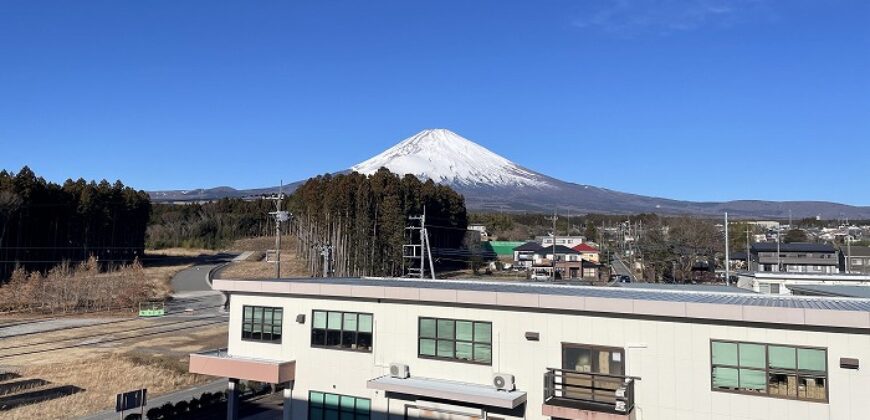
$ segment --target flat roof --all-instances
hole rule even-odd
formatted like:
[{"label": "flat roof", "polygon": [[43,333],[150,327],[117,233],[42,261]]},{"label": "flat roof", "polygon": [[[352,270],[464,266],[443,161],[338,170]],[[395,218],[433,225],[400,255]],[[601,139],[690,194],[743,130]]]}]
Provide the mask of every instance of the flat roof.
[{"label": "flat roof", "polygon": [[565,285],[523,282],[500,282],[457,280],[437,280],[366,278],[291,278],[285,279],[247,280],[214,279],[213,289],[233,293],[257,293],[376,300],[380,299],[413,303],[434,303],[447,306],[467,305],[536,311],[587,312],[643,316],[765,323],[870,329],[870,299],[805,296],[780,296],[735,292],[671,290]]},{"label": "flat roof", "polygon": [[786,287],[793,292],[798,292],[803,295],[822,296],[844,297],[863,298],[870,299],[870,285],[861,286],[855,285],[836,285],[807,284],[803,285],[787,285]]},{"label": "flat roof", "polygon": [[620,283],[618,282],[613,284],[616,287],[634,289],[662,290],[681,291],[709,292],[730,293],[756,294],[753,290],[745,289],[734,286],[703,284],[666,283]]},{"label": "flat roof", "polygon": [[367,388],[410,395],[441,399],[456,402],[476,404],[494,407],[513,409],[525,402],[527,398],[525,391],[500,391],[489,385],[472,384],[446,380],[415,377],[411,377],[403,379],[389,376],[383,376],[367,381]]}]

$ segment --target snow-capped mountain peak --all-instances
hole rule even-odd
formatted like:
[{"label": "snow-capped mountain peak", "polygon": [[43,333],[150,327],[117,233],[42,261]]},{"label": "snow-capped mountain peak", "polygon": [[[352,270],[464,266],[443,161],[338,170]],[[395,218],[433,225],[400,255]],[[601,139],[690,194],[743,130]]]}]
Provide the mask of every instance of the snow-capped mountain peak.
[{"label": "snow-capped mountain peak", "polygon": [[523,168],[507,159],[447,129],[426,129],[404,140],[380,154],[352,167],[351,170],[364,174],[372,174],[382,167],[400,175],[411,174],[424,179],[431,179],[436,182],[450,185],[473,186],[507,186],[549,188],[549,184],[543,176]]}]

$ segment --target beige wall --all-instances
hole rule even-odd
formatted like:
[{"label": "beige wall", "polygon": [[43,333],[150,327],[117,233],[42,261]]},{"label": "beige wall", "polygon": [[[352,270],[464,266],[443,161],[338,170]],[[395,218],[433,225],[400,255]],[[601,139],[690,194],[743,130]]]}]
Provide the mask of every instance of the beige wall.
[{"label": "beige wall", "polygon": [[[839,369],[839,357],[859,358],[863,364],[870,363],[870,336],[658,321],[482,309],[339,300],[233,294],[231,301],[229,352],[234,355],[297,361],[295,397],[305,399],[309,389],[372,399],[373,413],[386,410],[387,403],[381,392],[366,389],[366,380],[386,374],[390,362],[407,363],[413,376],[488,384],[493,372],[516,374],[517,388],[528,392],[527,419],[542,418],[543,376],[546,367],[561,367],[561,342],[582,343],[626,348],[627,374],[643,378],[636,384],[636,420],[754,419],[861,420],[870,418],[870,374],[865,370]],[[718,339],[824,347],[828,348],[830,403],[817,403],[710,391],[709,339]],[[481,366],[456,362],[427,360],[417,358],[417,320],[418,316],[428,316],[489,321],[493,323],[493,366]],[[370,354],[310,347],[311,312],[313,308],[374,313],[374,352]],[[242,304],[284,307],[284,337],[281,345],[244,342],[240,340],[240,317]],[[523,337],[526,331],[540,332],[540,342],[530,342]],[[304,419],[307,412],[303,403],[294,407],[294,415]],[[306,314],[305,325],[295,323],[296,314]],[[402,414],[400,404],[393,401],[391,412]]]}]

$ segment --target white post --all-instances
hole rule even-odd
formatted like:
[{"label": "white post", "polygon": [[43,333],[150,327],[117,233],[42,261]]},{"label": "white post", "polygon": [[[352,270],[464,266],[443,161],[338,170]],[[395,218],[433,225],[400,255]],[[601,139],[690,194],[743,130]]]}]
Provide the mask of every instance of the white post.
[{"label": "white post", "polygon": [[725,263],[726,281],[726,285],[730,285],[730,268],[729,235],[729,229],[728,214],[726,211],[724,216],[725,232]]}]

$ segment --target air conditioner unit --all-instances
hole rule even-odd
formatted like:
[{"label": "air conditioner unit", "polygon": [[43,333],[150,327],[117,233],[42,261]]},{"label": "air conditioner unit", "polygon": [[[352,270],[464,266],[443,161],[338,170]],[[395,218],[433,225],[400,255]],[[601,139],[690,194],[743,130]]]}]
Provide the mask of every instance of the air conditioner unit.
[{"label": "air conditioner unit", "polygon": [[409,378],[410,374],[408,365],[399,363],[391,363],[389,367],[391,377],[401,379],[405,379]]},{"label": "air conditioner unit", "polygon": [[513,391],[516,389],[515,384],[515,379],[514,375],[501,373],[495,373],[492,378],[492,383],[494,387],[498,390],[505,391]]}]

